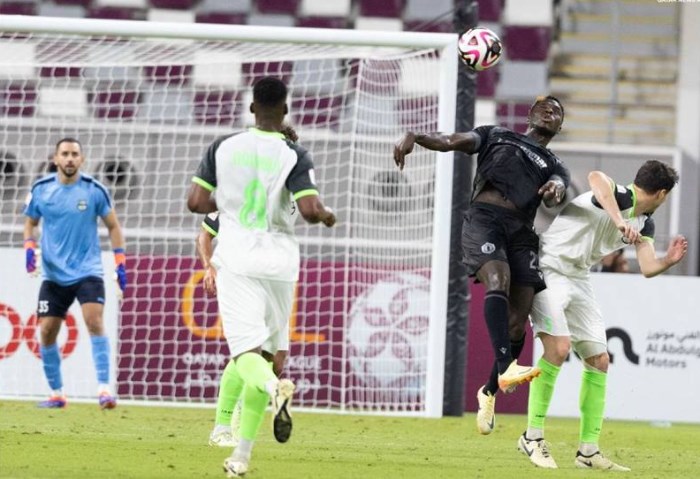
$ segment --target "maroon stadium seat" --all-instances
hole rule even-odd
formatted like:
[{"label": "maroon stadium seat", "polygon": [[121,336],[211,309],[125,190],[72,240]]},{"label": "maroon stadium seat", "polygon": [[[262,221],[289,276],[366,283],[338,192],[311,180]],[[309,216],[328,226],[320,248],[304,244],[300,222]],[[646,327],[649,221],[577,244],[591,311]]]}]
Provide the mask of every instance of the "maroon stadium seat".
[{"label": "maroon stadium seat", "polygon": [[212,12],[201,12],[196,14],[195,21],[197,23],[224,24],[247,24],[247,14],[243,13],[231,13],[210,11]]},{"label": "maroon stadium seat", "polygon": [[226,126],[232,126],[242,119],[242,96],[240,92],[230,91],[201,91],[194,94],[194,117],[197,122],[205,124],[210,124]]},{"label": "maroon stadium seat", "polygon": [[495,94],[497,84],[499,77],[499,68],[497,66],[480,72],[476,75],[477,85],[477,98],[492,98]]},{"label": "maroon stadium seat", "polygon": [[405,0],[359,0],[359,16],[378,17],[401,18],[402,16]]},{"label": "maroon stadium seat", "polygon": [[36,87],[32,85],[23,84],[8,84],[0,87],[0,115],[29,117],[35,114],[38,97]]},{"label": "maroon stadium seat", "polygon": [[95,117],[103,119],[127,119],[132,118],[136,115],[140,99],[140,95],[138,91],[126,87],[120,90],[115,89],[115,85],[111,85],[109,90],[96,91],[88,93],[88,101],[92,106]]},{"label": "maroon stadium seat", "polygon": [[284,14],[295,15],[299,4],[299,0],[256,0],[257,8],[260,13],[265,14]]},{"label": "maroon stadium seat", "polygon": [[502,126],[512,129],[520,133],[524,133],[527,128],[527,119],[531,105],[528,103],[502,102],[497,104],[496,109],[496,113],[497,123]]},{"label": "maroon stadium seat", "polygon": [[307,16],[309,17],[301,17],[297,18],[296,26],[300,27],[317,28],[321,28],[342,29],[349,28],[349,19],[341,17],[339,17]]},{"label": "maroon stadium seat", "polygon": [[544,26],[505,26],[503,34],[504,48],[507,53],[508,59],[515,60],[542,61],[547,59],[551,40],[551,28]]},{"label": "maroon stadium seat", "polygon": [[192,65],[160,65],[156,66],[147,66],[143,68],[144,77],[150,81],[155,83],[169,85],[184,85],[189,83],[191,79],[193,69]]},{"label": "maroon stadium seat", "polygon": [[293,66],[293,62],[269,62],[265,63],[244,63],[242,66],[242,71],[247,85],[251,85],[261,78],[267,76],[278,76],[285,84],[289,83],[292,74]]},{"label": "maroon stadium seat", "polygon": [[84,7],[88,7],[90,4],[92,0],[53,0],[53,3],[60,5],[75,5]]},{"label": "maroon stadium seat", "polygon": [[479,21],[482,22],[486,21],[489,22],[500,22],[501,13],[503,9],[504,4],[504,0],[478,0],[479,8]]},{"label": "maroon stadium seat", "polygon": [[337,128],[342,110],[343,100],[343,96],[329,96],[327,97],[301,97],[293,98],[291,102],[291,108],[293,120],[293,124],[327,126],[333,128]]},{"label": "maroon stadium seat", "polygon": [[108,7],[95,7],[89,9],[86,14],[86,18],[107,19],[130,20],[146,20],[146,10],[142,9],[132,8]]},{"label": "maroon stadium seat", "polygon": [[0,4],[0,14],[11,15],[37,15],[37,5],[33,3],[18,1],[5,1]]},{"label": "maroon stadium seat", "polygon": [[410,130],[431,131],[437,131],[438,127],[437,123],[438,113],[438,96],[425,96],[424,97],[406,98],[399,100],[397,107],[399,115],[399,120],[402,128]]},{"label": "maroon stadium seat", "polygon": [[454,33],[454,28],[451,21],[442,21],[432,22],[428,19],[424,20],[408,20],[404,22],[404,31],[430,32],[443,33]]},{"label": "maroon stadium seat", "polygon": [[150,6],[154,8],[172,9],[187,10],[191,9],[193,7],[197,0],[150,0]]}]

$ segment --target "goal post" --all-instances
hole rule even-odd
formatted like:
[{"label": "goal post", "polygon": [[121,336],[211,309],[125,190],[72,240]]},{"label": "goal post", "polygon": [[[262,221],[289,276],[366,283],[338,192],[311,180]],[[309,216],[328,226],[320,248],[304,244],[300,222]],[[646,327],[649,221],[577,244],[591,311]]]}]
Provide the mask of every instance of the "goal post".
[{"label": "goal post", "polygon": [[[40,281],[24,277],[21,243],[23,201],[34,180],[49,172],[53,144],[62,137],[79,138],[87,158],[83,170],[109,187],[127,242],[129,285],[120,312],[106,319],[112,340],[115,387],[121,400],[184,404],[213,404],[227,354],[214,299],[205,297],[193,242],[202,218],[186,211],[185,198],[191,176],[207,146],[216,138],[252,126],[251,85],[264,74],[281,77],[290,87],[288,122],[296,128],[302,145],[311,153],[324,202],[335,209],[340,222],[333,230],[297,223],[303,261],[291,325],[291,350],[285,373],[298,384],[298,405],[313,410],[440,417],[442,413],[453,155],[416,148],[402,173],[393,164],[393,145],[404,131],[454,131],[457,66],[456,36],[450,34],[367,31],[0,16],[0,136],[0,265],[0,394],[6,397],[34,397],[48,391],[36,353],[37,326],[33,314]],[[58,336],[64,353],[63,372],[66,392],[73,398],[90,398],[95,385],[86,332],[76,305],[70,311],[77,319]]]}]

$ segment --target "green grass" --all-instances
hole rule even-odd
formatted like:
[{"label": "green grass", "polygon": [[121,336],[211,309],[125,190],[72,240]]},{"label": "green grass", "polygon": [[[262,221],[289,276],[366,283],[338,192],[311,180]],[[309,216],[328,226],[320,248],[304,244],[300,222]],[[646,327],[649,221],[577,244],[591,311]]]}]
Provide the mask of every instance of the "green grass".
[{"label": "green grass", "polygon": [[[476,433],[473,414],[461,418],[425,419],[296,413],[294,434],[289,443],[281,445],[273,441],[267,421],[256,445],[248,477],[269,479],[282,478],[304,479],[309,478],[514,478],[523,479],[533,477],[570,479],[596,477],[606,473],[578,470],[572,465],[577,443],[578,420],[548,419],[547,435],[560,468],[555,471],[535,469],[523,455],[516,451],[516,442],[525,425],[524,416],[498,415],[496,432],[483,437]],[[0,478],[224,478],[220,465],[230,450],[206,446],[213,419],[213,409],[144,407],[121,405],[116,410],[103,412],[96,405],[72,403],[66,410],[38,410],[31,402],[0,402]],[[700,469],[700,426],[676,424],[669,428],[653,428],[648,423],[608,421],[605,425],[601,443],[608,456],[634,470],[625,477],[670,479],[698,477]]]}]

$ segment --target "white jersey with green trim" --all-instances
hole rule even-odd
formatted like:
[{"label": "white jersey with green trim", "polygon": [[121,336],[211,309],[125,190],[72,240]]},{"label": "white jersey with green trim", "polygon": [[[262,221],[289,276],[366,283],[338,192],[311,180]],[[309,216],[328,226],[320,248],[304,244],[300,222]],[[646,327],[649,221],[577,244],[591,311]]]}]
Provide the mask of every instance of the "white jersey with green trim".
[{"label": "white jersey with green trim", "polygon": [[[557,216],[546,232],[540,235],[540,266],[553,269],[567,276],[588,276],[591,267],[599,262],[604,256],[626,246],[621,233],[590,191],[575,198]],[[654,223],[649,214],[635,212],[636,196],[633,186],[614,185],[614,195],[625,221],[640,231],[643,241],[654,241]]]},{"label": "white jersey with green trim", "polygon": [[193,178],[194,182],[211,191],[216,190],[216,200],[219,211],[218,244],[211,262],[216,266],[244,276],[287,281],[297,281],[299,269],[299,245],[294,233],[294,223],[298,215],[295,200],[303,196],[318,194],[314,183],[313,164],[306,150],[286,140],[282,134],[252,128],[245,132],[218,139],[210,146]]}]

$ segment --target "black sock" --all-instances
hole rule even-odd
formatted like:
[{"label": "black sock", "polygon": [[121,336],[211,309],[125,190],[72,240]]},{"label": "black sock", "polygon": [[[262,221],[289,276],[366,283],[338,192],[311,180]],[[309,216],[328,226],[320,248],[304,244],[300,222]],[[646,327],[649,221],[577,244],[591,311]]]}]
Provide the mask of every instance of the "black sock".
[{"label": "black sock", "polygon": [[505,372],[512,361],[510,341],[508,331],[508,308],[509,306],[508,297],[505,291],[497,290],[487,291],[485,296],[484,307],[484,314],[487,327],[494,352],[499,374]]},{"label": "black sock", "polygon": [[[483,389],[485,393],[490,393],[494,395],[498,392],[499,388],[498,383],[498,374],[499,374],[497,362],[494,362],[489,378]],[[522,338],[516,341],[511,341],[511,354],[513,359],[517,359],[520,355],[524,347],[525,342],[526,334],[523,334]]]}]

